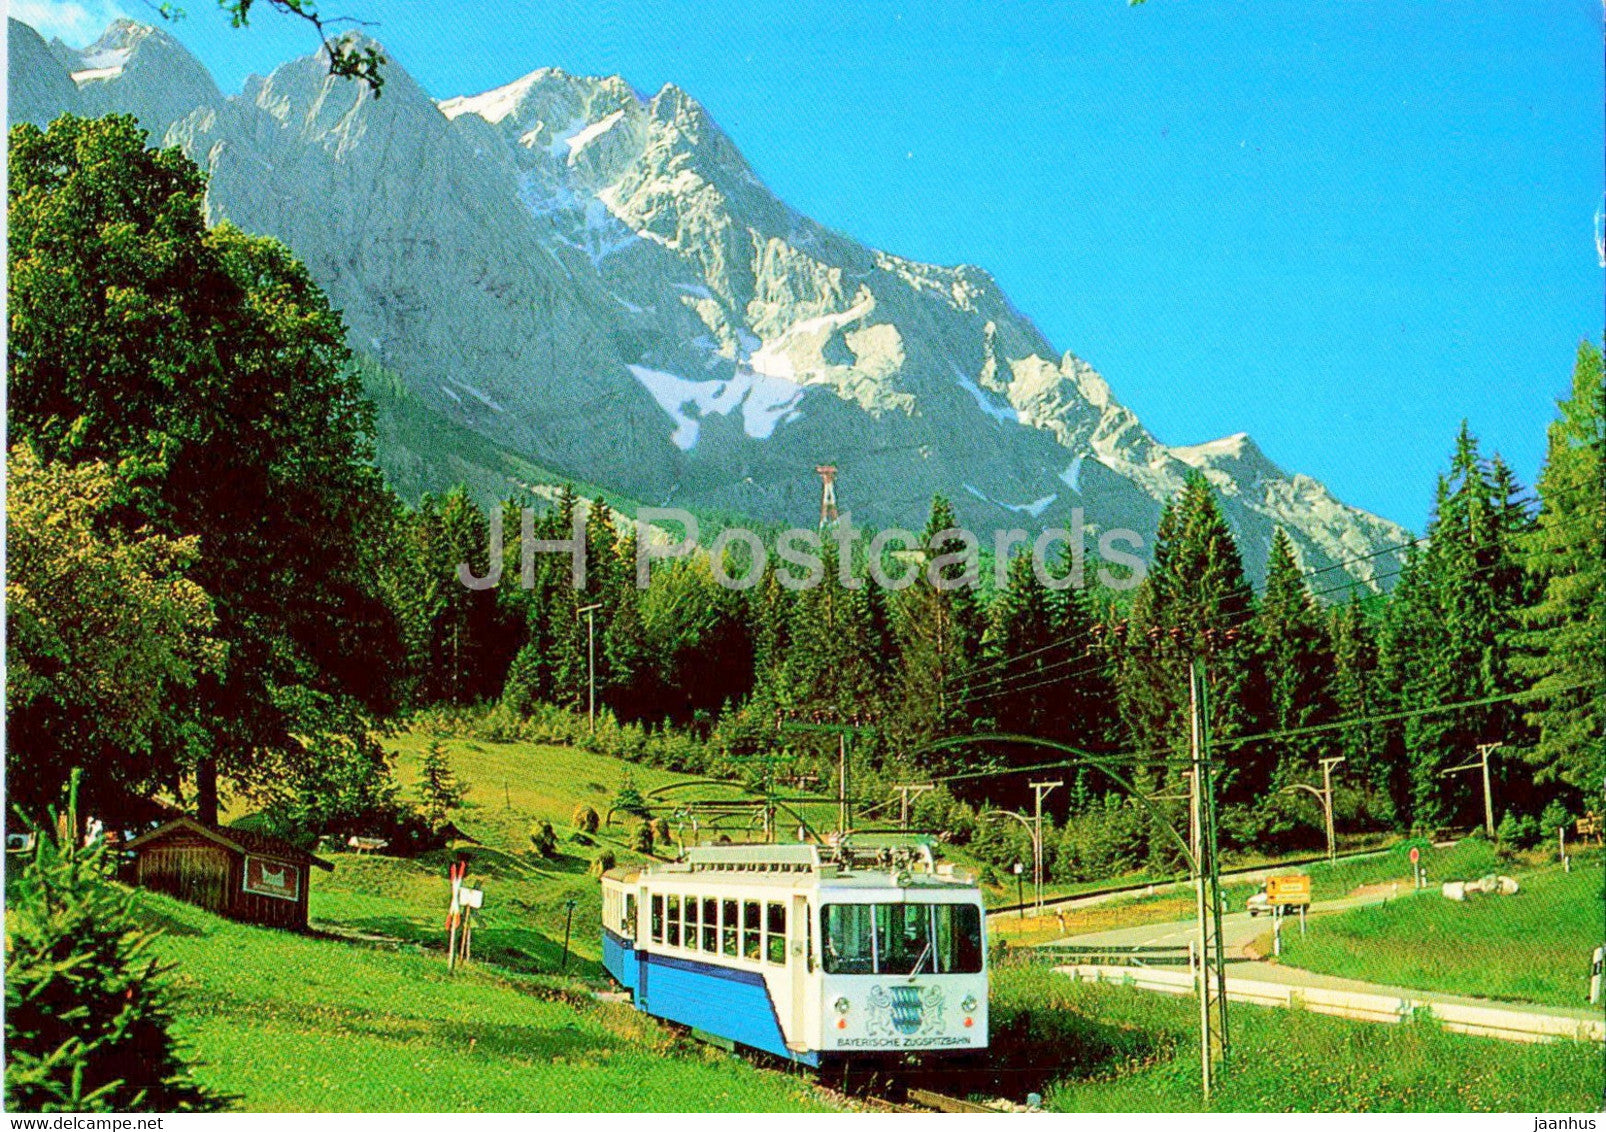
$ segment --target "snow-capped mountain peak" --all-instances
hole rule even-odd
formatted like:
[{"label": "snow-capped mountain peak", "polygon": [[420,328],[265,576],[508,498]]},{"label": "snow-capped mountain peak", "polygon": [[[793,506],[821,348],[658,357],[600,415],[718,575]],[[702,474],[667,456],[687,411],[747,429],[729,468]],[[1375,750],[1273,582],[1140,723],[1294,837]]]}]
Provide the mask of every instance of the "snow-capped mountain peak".
[{"label": "snow-capped mountain peak", "polygon": [[[392,57],[383,99],[330,78],[320,59],[287,64],[228,99],[171,37],[119,23],[84,53],[46,45],[13,21],[12,118],[43,122],[64,110],[132,110],[158,141],[182,146],[211,173],[208,208],[247,229],[284,238],[344,312],[355,347],[395,371],[446,432],[476,439],[455,457],[426,456],[381,436],[381,460],[434,488],[473,472],[488,496],[523,482],[476,452],[488,447],[647,502],[681,501],[778,521],[808,522],[818,505],[817,463],[836,463],[842,500],[861,524],[920,527],[934,492],[947,495],[970,526],[1067,525],[1070,507],[1081,507],[1091,528],[1152,532],[1160,508],[1196,470],[1215,483],[1253,571],[1261,568],[1274,526],[1285,525],[1306,562],[1320,566],[1406,542],[1402,528],[1343,504],[1313,480],[1281,471],[1243,434],[1171,449],[1154,438],[1086,360],[1051,345],[980,267],[930,265],[867,247],[796,212],[772,193],[700,103],[672,83],[645,99],[621,77],[587,78],[545,66],[483,93],[432,101]],[[1382,555],[1350,568],[1358,578],[1390,567]]]}]

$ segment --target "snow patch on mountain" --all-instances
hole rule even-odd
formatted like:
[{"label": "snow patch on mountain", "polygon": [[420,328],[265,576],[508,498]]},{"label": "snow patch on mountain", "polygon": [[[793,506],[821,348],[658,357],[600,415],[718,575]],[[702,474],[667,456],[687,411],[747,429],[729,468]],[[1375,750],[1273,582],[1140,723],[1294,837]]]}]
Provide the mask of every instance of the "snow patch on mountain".
[{"label": "snow patch on mountain", "polygon": [[1020,423],[1020,415],[1016,410],[999,404],[971,378],[956,370],[956,381],[975,401],[978,407],[989,416],[1003,423],[1014,424]]},{"label": "snow patch on mountain", "polygon": [[969,494],[978,499],[1011,512],[1028,515],[1034,518],[1040,517],[1045,510],[1057,499],[1057,494],[1052,494],[1025,504],[1011,504],[997,499],[967,482],[961,485]]},{"label": "snow patch on mountain", "polygon": [[505,85],[477,95],[450,98],[437,103],[439,110],[449,120],[464,114],[475,114],[494,126],[515,111],[526,94],[537,84],[554,72],[549,68],[541,68]]},{"label": "snow patch on mountain", "polygon": [[615,126],[624,116],[624,111],[620,109],[614,111],[598,121],[587,125],[562,139],[568,151],[568,164],[572,166],[581,150],[588,144]]},{"label": "snow patch on mountain", "polygon": [[82,57],[82,69],[71,71],[71,79],[80,85],[87,82],[110,79],[121,75],[132,54],[132,48],[126,47],[86,52]]},{"label": "snow patch on mountain", "polygon": [[712,415],[727,416],[740,408],[744,433],[750,438],[762,440],[771,436],[777,426],[793,414],[804,393],[803,387],[783,379],[739,368],[731,378],[698,381],[676,374],[632,363],[627,368],[676,424],[669,438],[681,451],[690,451],[698,441],[702,419]]}]

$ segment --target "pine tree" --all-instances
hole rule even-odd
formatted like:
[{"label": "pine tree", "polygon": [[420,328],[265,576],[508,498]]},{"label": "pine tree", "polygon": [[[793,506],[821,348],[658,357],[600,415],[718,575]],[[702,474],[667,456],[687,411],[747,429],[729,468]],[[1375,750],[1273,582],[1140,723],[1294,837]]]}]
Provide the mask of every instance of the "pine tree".
[{"label": "pine tree", "polygon": [[516,626],[508,620],[496,588],[475,590],[463,584],[458,572],[465,563],[477,578],[489,575],[489,521],[460,485],[441,496],[424,496],[417,517],[429,580],[426,661],[421,680],[421,694],[430,702],[470,703],[495,694],[502,686],[517,646]]},{"label": "pine tree", "polygon": [[1536,596],[1520,614],[1516,642],[1523,651],[1512,663],[1542,697],[1526,717],[1537,739],[1522,752],[1538,784],[1566,783],[1580,791],[1596,791],[1606,771],[1606,588],[1606,386],[1600,349],[1587,340],[1579,346],[1570,397],[1559,402],[1559,417],[1550,425],[1546,460],[1537,485],[1541,505],[1533,530],[1520,541],[1525,563],[1538,585]]},{"label": "pine tree", "polygon": [[782,665],[781,706],[792,711],[829,710],[840,718],[878,714],[888,692],[883,680],[884,665],[878,662],[886,654],[885,626],[879,597],[868,597],[864,592],[875,584],[865,579],[863,590],[851,590],[841,584],[835,548],[828,543],[823,554],[826,572],[820,584],[798,594],[787,635],[790,643]]},{"label": "pine tree", "polygon": [[[1005,586],[993,600],[984,666],[974,679],[975,712],[993,719],[1001,730],[1039,736],[1093,751],[1114,742],[1114,695],[1105,640],[1095,628],[1087,592],[1076,586],[1054,591],[1039,575],[1030,555],[1021,554],[1009,562]],[[1041,755],[1023,747],[1014,753],[1027,760]]]},{"label": "pine tree", "polygon": [[[1411,555],[1391,603],[1384,643],[1385,668],[1402,708],[1410,711],[1517,691],[1520,683],[1511,665],[1513,629],[1517,612],[1530,599],[1517,546],[1529,523],[1514,479],[1501,462],[1485,460],[1465,423],[1457,437],[1448,475],[1440,478],[1425,551]],[[1484,741],[1523,744],[1525,731],[1518,708],[1504,702],[1480,708],[1435,712],[1406,720],[1398,729],[1396,750],[1410,784],[1407,803],[1411,824],[1428,830],[1457,818],[1471,822],[1478,817],[1477,792],[1466,780],[1445,778],[1445,768],[1467,760]],[[1519,807],[1530,803],[1530,785],[1500,765],[1496,768],[1497,794]]]},{"label": "pine tree", "polygon": [[[1334,661],[1327,633],[1294,554],[1293,545],[1283,528],[1275,529],[1268,561],[1265,587],[1256,617],[1255,658],[1265,681],[1267,711],[1263,721],[1268,730],[1293,730],[1320,724],[1333,718],[1332,684]],[[1283,776],[1303,776],[1312,768],[1325,740],[1320,737],[1295,737],[1278,741],[1288,763]]]},{"label": "pine tree", "polygon": [[[38,829],[33,860],[8,866],[4,1022],[6,1052],[5,1107],[12,1112],[84,1112],[207,1111],[222,1107],[222,1099],[196,1085],[170,1030],[172,997],[163,966],[151,951],[157,933],[141,930],[132,913],[134,894],[106,881],[108,867],[103,839],[88,851],[77,847],[77,805],[70,800],[65,828],[73,832],[59,839],[48,826]],[[75,799],[79,777],[74,771],[70,791]]]},{"label": "pine tree", "polygon": [[993,600],[983,673],[979,674],[974,691],[979,698],[976,713],[994,720],[1001,731],[1047,736],[1060,732],[1065,714],[1055,687],[1085,641],[1060,645],[1057,603],[1053,592],[1037,577],[1031,554],[1018,554],[1008,563],[1005,586]]},{"label": "pine tree", "polygon": [[[895,731],[906,741],[916,742],[933,736],[953,734],[963,730],[970,713],[970,676],[980,651],[985,625],[985,610],[973,585],[961,584],[968,572],[964,563],[955,561],[939,564],[935,560],[962,552],[962,540],[935,536],[958,525],[950,503],[940,495],[935,497],[922,541],[920,568],[911,585],[899,592],[895,622],[901,665],[895,694]],[[938,588],[930,577],[934,567],[939,578],[955,588]]]},{"label": "pine tree", "polygon": [[445,748],[439,740],[435,738],[427,748],[422,762],[418,792],[424,816],[431,828],[438,830],[445,825],[451,812],[460,806],[468,791],[468,785],[459,781],[452,770]]},{"label": "pine tree", "polygon": [[[1181,756],[1188,751],[1189,667],[1194,657],[1203,660],[1209,709],[1208,721],[1211,741],[1218,744],[1244,733],[1250,721],[1263,714],[1264,693],[1252,659],[1254,597],[1235,542],[1212,489],[1201,475],[1193,474],[1179,497],[1162,512],[1152,567],[1134,599],[1120,653],[1121,710],[1132,741],[1141,748],[1170,748]],[[1237,804],[1264,795],[1272,780],[1276,753],[1259,744],[1223,751],[1218,799]]]},{"label": "pine tree", "polygon": [[[1329,623],[1334,665],[1331,687],[1334,713],[1338,719],[1363,719],[1383,712],[1389,701],[1381,680],[1377,632],[1357,591],[1351,591],[1350,601],[1332,611]],[[1360,723],[1337,731],[1332,753],[1345,759],[1345,776],[1364,785],[1369,801],[1370,816],[1386,824],[1393,824],[1395,816],[1394,798],[1397,792],[1389,780],[1390,768],[1387,758],[1386,734],[1379,724]]]}]

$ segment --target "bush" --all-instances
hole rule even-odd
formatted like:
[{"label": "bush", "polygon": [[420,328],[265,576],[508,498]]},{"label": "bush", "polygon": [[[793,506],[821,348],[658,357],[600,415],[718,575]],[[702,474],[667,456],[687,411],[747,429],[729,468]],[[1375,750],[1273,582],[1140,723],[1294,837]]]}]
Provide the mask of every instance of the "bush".
[{"label": "bush", "polygon": [[600,825],[600,818],[596,810],[589,805],[582,804],[575,809],[572,818],[572,825],[578,833],[591,835],[597,833]]},{"label": "bush", "polygon": [[653,853],[655,844],[653,831],[651,823],[643,821],[635,830],[632,847],[638,852],[649,856]]},{"label": "bush", "polygon": [[613,869],[617,866],[617,858],[612,850],[604,850],[593,862],[592,871],[599,875]]},{"label": "bush", "polygon": [[1539,833],[1539,825],[1531,815],[1519,815],[1509,810],[1503,817],[1497,828],[1496,839],[1501,848],[1510,850],[1527,849],[1536,843]]},{"label": "bush", "polygon": [[225,1102],[193,1082],[171,1033],[170,998],[163,967],[149,952],[155,933],[138,931],[130,913],[134,895],[115,888],[105,880],[104,842],[87,852],[60,843],[40,829],[34,859],[23,868],[7,897],[5,982],[6,1108],[10,1111],[50,1112],[213,1111]]},{"label": "bush", "polygon": [[622,776],[620,784],[614,796],[612,806],[616,812],[645,819],[650,819],[650,812],[647,808],[643,796],[632,775],[628,771]]},{"label": "bush", "polygon": [[530,838],[534,851],[544,858],[552,858],[557,855],[558,839],[551,821],[543,820],[533,826],[530,832]]},{"label": "bush", "polygon": [[1540,838],[1547,844],[1557,839],[1557,831],[1571,825],[1573,819],[1567,809],[1559,799],[1552,799],[1545,807],[1540,817],[1538,826]]}]

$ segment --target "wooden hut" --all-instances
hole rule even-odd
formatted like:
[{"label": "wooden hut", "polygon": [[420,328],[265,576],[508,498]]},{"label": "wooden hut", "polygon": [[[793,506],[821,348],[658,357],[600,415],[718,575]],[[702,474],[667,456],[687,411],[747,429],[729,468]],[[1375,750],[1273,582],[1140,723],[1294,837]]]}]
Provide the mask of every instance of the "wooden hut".
[{"label": "wooden hut", "polygon": [[182,816],[132,840],[126,847],[135,854],[135,880],[139,886],[166,893],[233,919],[275,927],[305,931],[308,924],[308,884],[312,865],[332,872],[333,865],[278,838],[252,831],[212,827]]}]

